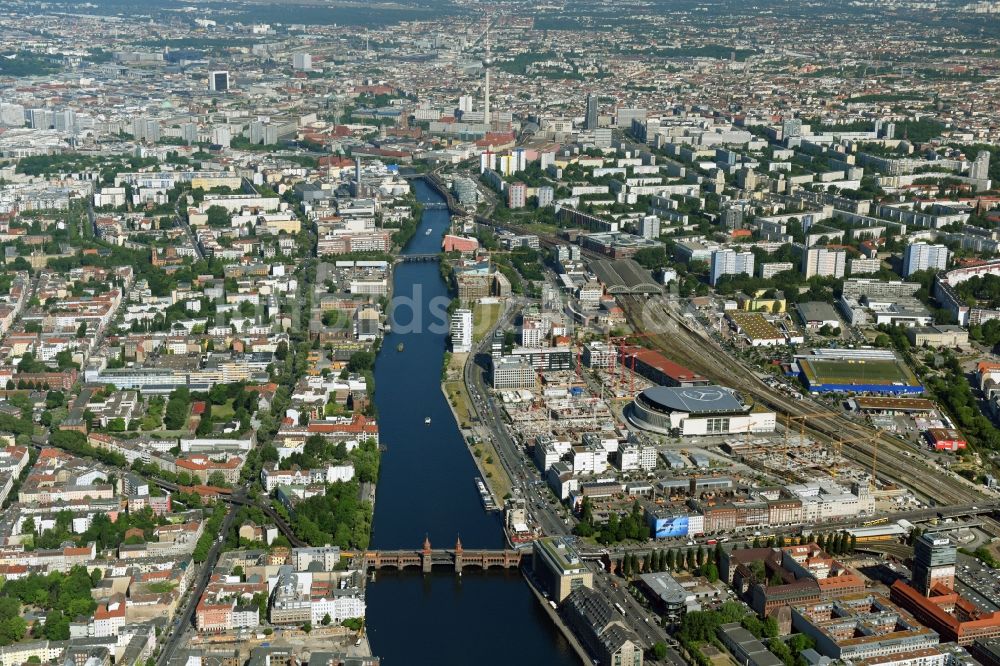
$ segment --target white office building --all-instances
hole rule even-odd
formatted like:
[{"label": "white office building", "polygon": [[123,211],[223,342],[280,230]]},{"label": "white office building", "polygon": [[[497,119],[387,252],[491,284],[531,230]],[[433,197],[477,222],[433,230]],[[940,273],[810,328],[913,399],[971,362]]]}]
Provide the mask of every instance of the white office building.
[{"label": "white office building", "polygon": [[499,390],[524,389],[534,389],[536,382],[536,372],[529,359],[522,356],[506,356],[493,360],[491,374],[492,388]]},{"label": "white office building", "polygon": [[903,272],[904,277],[908,277],[917,271],[929,269],[940,271],[945,270],[949,255],[949,250],[943,245],[929,245],[925,243],[913,243],[907,247],[904,257]]},{"label": "white office building", "polygon": [[473,315],[471,310],[467,309],[456,309],[451,316],[450,325],[450,330],[453,352],[458,353],[467,353],[472,350],[473,338]]},{"label": "white office building", "polygon": [[711,256],[711,285],[715,286],[720,278],[725,275],[745,274],[752,275],[754,268],[754,256],[752,252],[738,252],[728,249],[714,251]]},{"label": "white office building", "polygon": [[301,71],[312,71],[312,56],[307,53],[295,53],[293,56],[293,69]]}]

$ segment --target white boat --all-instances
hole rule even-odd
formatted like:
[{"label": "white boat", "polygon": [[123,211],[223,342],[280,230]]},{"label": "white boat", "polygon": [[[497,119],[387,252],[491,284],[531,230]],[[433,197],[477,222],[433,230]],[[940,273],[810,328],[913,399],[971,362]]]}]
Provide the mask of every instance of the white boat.
[{"label": "white boat", "polygon": [[425,425],[430,425],[431,423],[431,417],[427,416],[424,420]]},{"label": "white boat", "polygon": [[425,235],[429,235],[433,232],[432,231],[431,229],[427,229],[425,233]]}]

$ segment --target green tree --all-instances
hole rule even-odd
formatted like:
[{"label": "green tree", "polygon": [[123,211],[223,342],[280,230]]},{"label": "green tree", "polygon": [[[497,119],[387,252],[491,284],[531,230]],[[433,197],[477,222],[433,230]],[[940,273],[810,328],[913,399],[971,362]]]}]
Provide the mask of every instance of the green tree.
[{"label": "green tree", "polygon": [[213,471],[209,476],[207,480],[208,481],[208,485],[216,487],[226,487],[229,485],[227,481],[223,472],[219,471]]},{"label": "green tree", "polygon": [[212,227],[230,227],[231,217],[226,208],[218,205],[212,205],[206,210],[207,218],[207,224]]}]

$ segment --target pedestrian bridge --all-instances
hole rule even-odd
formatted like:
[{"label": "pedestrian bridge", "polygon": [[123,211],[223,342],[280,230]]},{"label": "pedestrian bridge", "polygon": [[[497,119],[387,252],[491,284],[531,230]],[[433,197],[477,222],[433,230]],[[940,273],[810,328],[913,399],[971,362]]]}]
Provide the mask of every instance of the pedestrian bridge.
[{"label": "pedestrian bridge", "polygon": [[366,568],[373,569],[393,568],[398,570],[419,569],[425,573],[430,573],[435,566],[448,567],[459,573],[468,568],[475,568],[486,570],[495,568],[512,569],[518,568],[526,554],[520,551],[507,549],[497,550],[464,550],[459,538],[453,549],[432,549],[429,540],[425,539],[423,548],[418,550],[388,550],[368,551],[364,553]]},{"label": "pedestrian bridge", "polygon": [[432,254],[415,254],[399,255],[396,259],[397,264],[398,263],[434,262],[440,260],[440,254],[436,253]]},{"label": "pedestrian bridge", "polygon": [[448,206],[446,202],[430,202],[422,204],[425,210],[447,210]]}]

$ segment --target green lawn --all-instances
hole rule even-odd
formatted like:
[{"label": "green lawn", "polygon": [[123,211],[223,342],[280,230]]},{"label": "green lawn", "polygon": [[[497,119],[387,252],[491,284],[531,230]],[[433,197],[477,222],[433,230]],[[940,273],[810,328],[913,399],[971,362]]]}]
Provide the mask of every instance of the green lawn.
[{"label": "green lawn", "polygon": [[234,413],[233,404],[233,400],[231,399],[220,405],[212,405],[212,418],[216,421],[221,421],[228,420],[233,417]]},{"label": "green lawn", "polygon": [[799,363],[812,384],[888,384],[897,383],[912,384],[916,381],[910,372],[903,367],[901,361],[875,360],[861,360],[853,361],[804,359]]},{"label": "green lawn", "polygon": [[477,342],[481,340],[495,323],[499,317],[502,311],[502,304],[498,303],[494,304],[476,304],[473,310],[474,338]]}]

